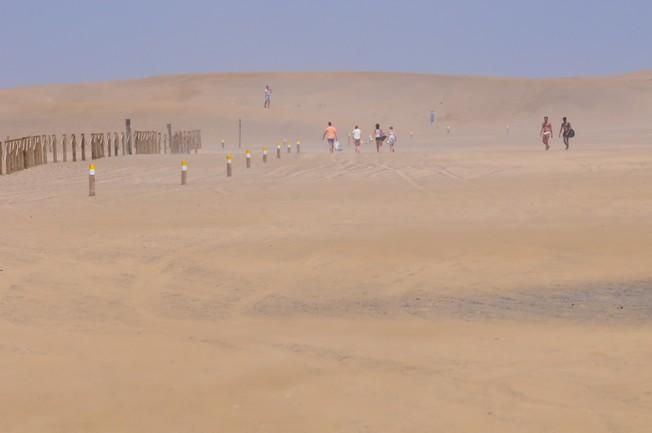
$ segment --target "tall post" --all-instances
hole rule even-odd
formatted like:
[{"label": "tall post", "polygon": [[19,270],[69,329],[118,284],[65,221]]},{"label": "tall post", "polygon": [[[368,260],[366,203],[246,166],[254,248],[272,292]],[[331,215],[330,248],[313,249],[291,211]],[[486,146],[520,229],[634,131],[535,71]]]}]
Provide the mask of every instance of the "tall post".
[{"label": "tall post", "polygon": [[51,140],[53,155],[53,161],[54,163],[58,163],[57,141],[57,139],[56,135],[51,136]]},{"label": "tall post", "polygon": [[226,173],[227,177],[231,177],[232,175],[232,158],[231,154],[227,154],[226,159]]},{"label": "tall post", "polygon": [[63,160],[63,162],[67,162],[67,138],[66,134],[63,134],[62,141]]},{"label": "tall post", "polygon": [[125,122],[125,133],[126,141],[127,153],[128,155],[132,155],[132,138],[131,123],[131,119],[126,119]]},{"label": "tall post", "polygon": [[85,150],[86,150],[85,136],[82,132],[81,137],[81,157],[84,162],[86,159],[86,154]]},{"label": "tall post", "polygon": [[169,143],[171,150],[172,144],[172,126],[169,122],[166,126],[167,126],[168,137],[168,141],[165,144],[165,153],[167,153],[167,143]]},{"label": "tall post", "polygon": [[4,146],[2,142],[0,140],[0,175],[4,175],[4,160],[3,156],[4,156],[3,146]]},{"label": "tall post", "polygon": [[72,134],[71,144],[72,148],[72,158],[73,162],[76,162],[77,160],[77,148],[76,135],[74,134]]},{"label": "tall post", "polygon": [[241,148],[242,136],[242,122],[240,118],[238,122],[238,126],[239,124],[238,133],[238,148]]}]

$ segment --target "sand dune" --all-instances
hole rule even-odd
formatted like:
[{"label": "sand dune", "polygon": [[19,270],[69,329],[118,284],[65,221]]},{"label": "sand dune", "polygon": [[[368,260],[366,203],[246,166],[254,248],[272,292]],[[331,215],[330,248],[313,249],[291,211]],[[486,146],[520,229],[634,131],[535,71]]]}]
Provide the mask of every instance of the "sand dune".
[{"label": "sand dune", "polygon": [[[256,150],[252,169],[245,170],[242,152],[235,149],[234,176],[226,179],[223,152],[213,144],[206,152],[189,156],[189,185],[179,186],[179,157],[166,155],[107,158],[98,161],[96,198],[88,199],[86,163],[49,164],[0,178],[0,431],[15,432],[307,432],[479,432],[648,432],[652,423],[652,374],[648,368],[652,344],[652,154],[646,145],[651,129],[644,122],[650,108],[650,77],[645,73],[621,77],[524,80],[413,76],[385,74],[275,74],[275,108],[269,113],[258,107],[261,87],[269,77],[262,74],[168,77],[129,82],[2,90],[2,126],[11,135],[59,128],[117,129],[126,115],[147,128],[171,120],[218,138],[242,114],[257,141],[268,143],[289,134],[302,136],[306,150],[262,163]],[[367,123],[384,115],[415,131],[415,140],[401,139],[397,153],[327,154],[318,139],[321,125],[329,115],[344,125],[358,115]],[[543,152],[535,137],[540,114],[577,108],[576,119],[591,127],[592,135],[579,138],[568,153],[555,141],[551,152]],[[448,114],[456,126],[452,135],[426,127],[426,101],[447,87]],[[517,126],[509,137],[494,126],[510,120]],[[548,95],[543,108],[535,104],[542,94]],[[392,104],[377,96],[379,88]]]}]

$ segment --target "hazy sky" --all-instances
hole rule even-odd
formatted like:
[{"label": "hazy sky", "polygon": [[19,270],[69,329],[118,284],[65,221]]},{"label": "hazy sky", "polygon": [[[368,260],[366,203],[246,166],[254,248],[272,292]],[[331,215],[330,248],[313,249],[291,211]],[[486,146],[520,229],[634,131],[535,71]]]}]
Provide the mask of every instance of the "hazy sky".
[{"label": "hazy sky", "polygon": [[173,0],[0,0],[0,87],[39,83],[92,81],[186,72],[274,70],[369,70],[531,76],[549,76],[614,73],[652,68],[652,0],[555,0],[541,1],[519,0],[375,0],[303,0]]}]

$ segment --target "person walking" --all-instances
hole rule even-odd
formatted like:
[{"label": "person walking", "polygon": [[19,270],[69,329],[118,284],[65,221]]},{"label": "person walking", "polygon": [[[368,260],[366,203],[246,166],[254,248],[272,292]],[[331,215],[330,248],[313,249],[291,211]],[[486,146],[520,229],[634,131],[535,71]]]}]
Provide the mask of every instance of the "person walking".
[{"label": "person walking", "polygon": [[380,126],[380,124],[376,124],[375,129],[375,139],[377,151],[379,153],[382,145],[386,138],[385,134],[382,130]]},{"label": "person walking", "polygon": [[390,152],[395,152],[395,148],[394,147],[397,141],[397,137],[394,128],[390,126],[387,139],[387,142],[390,147]]},{"label": "person walking", "polygon": [[328,121],[328,125],[323,134],[322,140],[326,139],[328,141],[330,153],[334,153],[335,147],[335,142],[337,139],[337,132],[336,127],[332,126],[332,122]]},{"label": "person walking", "polygon": [[540,135],[542,139],[546,152],[550,147],[550,143],[552,139],[553,128],[548,116],[544,116],[544,121],[541,128]]},{"label": "person walking", "polygon": [[571,137],[572,139],[575,135],[575,133],[570,122],[567,119],[567,117],[563,117],[563,119],[559,134],[561,138],[563,135],[563,140],[566,150],[569,150],[569,143]]},{"label": "person walking", "polygon": [[271,102],[272,90],[269,85],[265,85],[264,96],[264,108],[268,110],[271,106]]},{"label": "person walking", "polygon": [[351,134],[353,140],[355,152],[360,154],[361,138],[362,133],[360,129],[360,128],[356,125]]}]

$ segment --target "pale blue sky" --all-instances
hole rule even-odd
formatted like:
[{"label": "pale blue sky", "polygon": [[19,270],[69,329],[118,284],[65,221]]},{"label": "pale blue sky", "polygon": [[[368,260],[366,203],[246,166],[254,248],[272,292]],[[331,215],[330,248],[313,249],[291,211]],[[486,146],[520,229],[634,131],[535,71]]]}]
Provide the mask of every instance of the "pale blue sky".
[{"label": "pale blue sky", "polygon": [[365,70],[521,76],[556,76],[617,73],[652,68],[652,0],[557,0],[541,1],[519,0],[375,0],[300,1],[296,0],[184,0],[0,0],[0,87],[44,83],[107,80],[187,72],[293,70]]}]

